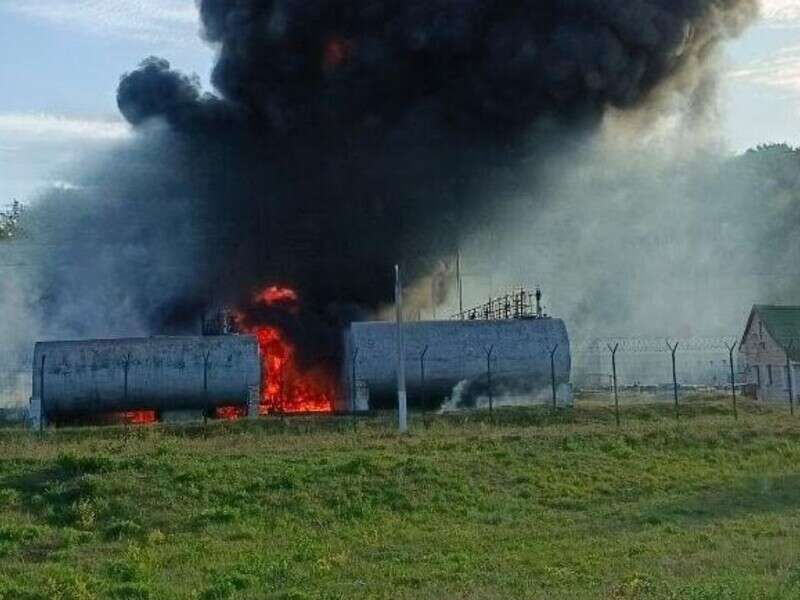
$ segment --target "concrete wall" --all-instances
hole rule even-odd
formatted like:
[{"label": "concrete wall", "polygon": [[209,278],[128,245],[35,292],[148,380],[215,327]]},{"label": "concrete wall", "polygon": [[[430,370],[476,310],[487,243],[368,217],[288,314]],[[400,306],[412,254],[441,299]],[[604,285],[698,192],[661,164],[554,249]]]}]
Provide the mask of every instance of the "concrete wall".
[{"label": "concrete wall", "polygon": [[188,410],[227,405],[245,405],[252,386],[260,386],[261,369],[258,345],[254,336],[219,336],[215,337],[161,337],[133,339],[45,342],[37,343],[34,350],[32,386],[34,399],[40,399],[45,416],[50,419],[92,413],[127,411],[147,409],[162,411]]},{"label": "concrete wall", "polygon": [[[776,402],[789,402],[789,387],[786,369],[786,354],[782,347],[770,336],[758,313],[755,313],[750,327],[739,351],[739,369],[744,372],[746,383],[756,385],[756,392],[758,400]],[[800,392],[797,388],[800,365],[792,362],[792,389],[795,401],[800,400]]]},{"label": "concrete wall", "polygon": [[[469,321],[433,321],[411,322],[404,324],[406,376],[410,402],[417,405],[425,403],[429,409],[446,398],[453,399],[454,391],[463,395],[465,403],[487,394],[487,351],[492,345],[492,394],[499,404],[502,397],[551,399],[550,350],[558,344],[555,356],[556,381],[562,401],[568,401],[571,361],[569,340],[564,322],[558,319],[532,319],[527,320]],[[353,358],[356,348],[355,375],[360,397],[364,396],[363,387],[368,389],[369,403],[372,408],[390,406],[396,393],[396,325],[388,322],[353,323],[345,335],[345,356],[342,375],[343,387],[341,410],[351,410],[353,405]],[[423,362],[420,356],[427,345],[428,349]]]}]

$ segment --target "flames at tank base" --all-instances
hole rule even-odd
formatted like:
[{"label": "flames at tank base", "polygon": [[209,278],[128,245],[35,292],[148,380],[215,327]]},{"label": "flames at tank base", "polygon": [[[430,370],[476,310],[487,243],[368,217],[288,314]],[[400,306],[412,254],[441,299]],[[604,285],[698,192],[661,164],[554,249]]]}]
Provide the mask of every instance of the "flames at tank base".
[{"label": "flames at tank base", "polygon": [[323,365],[301,368],[297,356],[297,348],[285,331],[269,317],[278,313],[285,318],[300,319],[300,295],[289,286],[270,285],[261,288],[253,296],[248,306],[229,311],[229,327],[231,331],[253,335],[258,343],[261,359],[261,393],[260,414],[289,414],[328,413],[333,411],[338,391],[336,376]]},{"label": "flames at tank base", "polygon": [[248,334],[216,337],[193,336],[38,342],[34,349],[32,388],[32,418],[46,422],[106,422],[114,420],[138,424],[152,422],[165,413],[192,411],[210,416],[217,408],[235,406],[246,407],[251,393],[261,385],[260,356],[257,338]]}]

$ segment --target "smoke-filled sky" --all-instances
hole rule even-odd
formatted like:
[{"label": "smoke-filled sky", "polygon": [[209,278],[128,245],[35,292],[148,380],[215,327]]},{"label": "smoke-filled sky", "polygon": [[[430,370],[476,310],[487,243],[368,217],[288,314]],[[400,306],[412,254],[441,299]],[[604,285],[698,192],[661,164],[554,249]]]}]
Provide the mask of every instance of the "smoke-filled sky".
[{"label": "smoke-filled sky", "polygon": [[[789,298],[794,290],[768,280],[725,306],[714,300],[713,288],[727,271],[728,235],[747,241],[739,249],[752,273],[776,263],[794,268],[795,248],[761,244],[796,217],[781,195],[756,233],[743,227],[759,214],[742,190],[757,189],[768,171],[748,172],[731,189],[725,131],[745,139],[761,105],[754,102],[732,128],[737,85],[786,90],[792,79],[790,46],[775,61],[758,62],[760,48],[747,31],[767,31],[773,45],[798,18],[791,5],[767,7],[768,25],[757,26],[756,0],[390,0],[357,2],[275,0],[201,1],[197,6],[176,2],[88,3],[82,12],[55,0],[33,5],[5,6],[7,21],[24,23],[64,45],[59,55],[71,65],[56,77],[22,61],[8,70],[10,99],[41,82],[41,107],[89,106],[89,89],[101,89],[93,106],[116,104],[120,117],[102,120],[90,110],[80,118],[15,112],[0,118],[0,127],[39,143],[16,175],[35,175],[45,162],[54,174],[49,187],[30,204],[23,243],[8,247],[0,297],[6,313],[20,313],[2,335],[24,347],[35,337],[87,337],[196,332],[201,313],[220,304],[239,307],[255,319],[278,320],[308,357],[336,354],[341,325],[349,319],[373,316],[392,296],[392,263],[403,262],[413,302],[426,311],[433,295],[442,311],[452,307],[452,258],[459,247],[465,255],[470,303],[513,283],[546,283],[557,312],[584,334],[656,332],[675,288],[703,308],[681,313],[705,316],[693,335],[735,328],[743,305],[763,298]],[[291,284],[303,298],[301,315],[261,314],[248,300],[264,284]],[[187,32],[198,29],[214,54],[194,53]],[[30,57],[41,61],[42,51],[31,47]],[[24,143],[9,152],[22,157]],[[432,286],[431,273],[446,283]],[[694,259],[693,272],[681,267]]]},{"label": "smoke-filled sky", "polygon": [[[119,76],[150,54],[164,57],[180,70],[196,73],[207,87],[215,51],[197,35],[199,26],[194,0],[37,0],[31,3],[18,0],[0,0],[0,90],[0,206],[15,198],[28,202],[43,187],[69,185],[73,165],[89,147],[101,151],[131,133],[116,109],[116,85]],[[720,104],[721,119],[720,134],[732,150],[742,150],[764,141],[800,144],[800,6],[795,0],[763,0],[762,21],[726,46],[727,64]]]}]

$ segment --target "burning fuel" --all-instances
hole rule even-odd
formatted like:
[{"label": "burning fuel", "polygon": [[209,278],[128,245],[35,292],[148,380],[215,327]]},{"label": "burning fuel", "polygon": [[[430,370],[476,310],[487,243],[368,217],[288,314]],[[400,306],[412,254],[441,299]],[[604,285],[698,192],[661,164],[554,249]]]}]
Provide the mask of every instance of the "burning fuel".
[{"label": "burning fuel", "polygon": [[134,425],[143,425],[156,423],[158,419],[156,411],[150,410],[143,410],[139,411],[132,411],[120,413],[118,416],[120,421],[125,424]]},{"label": "burning fuel", "polygon": [[298,300],[298,294],[293,290],[285,287],[271,286],[264,289],[255,296],[255,302],[265,304],[268,306],[282,305],[293,306]]},{"label": "burning fuel", "polygon": [[[402,261],[409,282],[427,276],[467,238],[501,210],[497,201],[537,187],[536,168],[549,156],[596,133],[606,114],[661,107],[660,100],[676,91],[692,99],[691,110],[702,110],[718,43],[741,30],[756,13],[756,0],[652,0],[559,2],[552,0],[379,0],[279,2],[199,0],[204,39],[216,47],[218,60],[211,77],[214,93],[203,92],[198,78],[175,70],[165,58],[149,57],[119,80],[117,107],[137,133],[67,190],[54,190],[38,201],[25,228],[36,242],[32,268],[17,285],[26,300],[18,302],[40,326],[23,335],[85,339],[160,334],[195,334],[202,315],[213,305],[242,306],[242,326],[259,337],[265,357],[264,411],[330,410],[336,372],[342,360],[341,331],[352,320],[372,315],[392,299],[392,265]],[[289,287],[262,290],[254,301],[253,290],[264,281],[286,282]],[[431,302],[445,301],[448,290],[445,285]]]},{"label": "burning fuel", "polygon": [[[301,300],[298,293],[288,286],[271,285],[262,288],[252,295],[251,300],[231,313],[225,328],[228,334],[251,334],[257,341],[261,363],[260,402],[258,411],[260,415],[315,413],[333,412],[338,391],[337,381],[333,371],[323,363],[301,366],[298,361],[296,347],[289,339],[280,324],[294,322],[300,310]],[[118,413],[114,419],[125,424],[137,425],[158,422],[157,411],[144,410]],[[223,406],[214,408],[212,417],[221,420],[236,420],[247,416],[247,406]]]},{"label": "burning fuel", "polygon": [[[316,366],[303,370],[298,365],[295,347],[278,326],[258,321],[264,318],[263,313],[239,309],[234,316],[237,332],[255,334],[259,346],[262,363],[262,374],[260,414],[320,413],[333,411],[337,387],[334,375],[323,366]],[[264,288],[254,295],[254,303],[293,315],[298,313],[300,300],[296,291],[288,287],[270,286]]]},{"label": "burning fuel", "polygon": [[262,355],[262,391],[261,414],[280,413],[297,413],[328,412],[332,411],[335,395],[335,385],[333,380],[323,372],[310,371],[303,373],[299,372],[295,360],[295,349],[274,326],[258,326],[248,331],[256,335]]}]

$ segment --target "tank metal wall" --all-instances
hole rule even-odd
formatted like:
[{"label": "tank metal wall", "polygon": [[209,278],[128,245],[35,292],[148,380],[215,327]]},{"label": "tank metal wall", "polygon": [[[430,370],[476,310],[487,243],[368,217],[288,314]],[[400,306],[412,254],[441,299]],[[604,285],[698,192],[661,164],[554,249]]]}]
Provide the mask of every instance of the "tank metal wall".
[{"label": "tank metal wall", "polygon": [[33,363],[33,399],[41,402],[43,415],[48,419],[89,413],[143,410],[184,410],[247,404],[250,389],[260,385],[261,369],[258,344],[254,337],[242,335],[209,337],[159,337],[134,339],[40,342],[35,345]]},{"label": "tank metal wall", "polygon": [[[532,392],[551,390],[550,351],[558,345],[555,355],[555,382],[559,387],[570,382],[571,359],[568,334],[562,319],[544,319],[481,321],[432,321],[410,322],[404,324],[406,375],[409,395],[418,399],[423,395],[442,398],[450,395],[457,384],[467,381],[477,382],[486,381],[487,365],[487,352],[493,345],[492,358],[493,387],[499,394],[508,382],[522,383]],[[342,380],[344,393],[340,410],[353,410],[352,374],[359,385],[368,387],[371,400],[396,394],[396,324],[389,322],[354,322],[345,334]],[[422,389],[423,370],[426,385]],[[427,352],[422,360],[422,354],[427,346]]]}]

